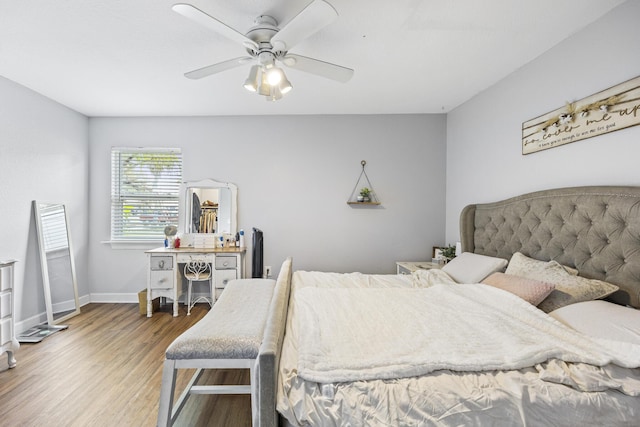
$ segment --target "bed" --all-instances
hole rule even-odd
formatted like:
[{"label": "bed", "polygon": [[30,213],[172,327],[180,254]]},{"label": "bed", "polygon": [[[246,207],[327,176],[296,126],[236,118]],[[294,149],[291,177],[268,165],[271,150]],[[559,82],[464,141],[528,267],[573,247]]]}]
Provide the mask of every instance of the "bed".
[{"label": "bed", "polygon": [[[599,186],[545,190],[494,203],[469,205],[461,212],[460,225],[463,253],[441,270],[419,271],[410,276],[325,273],[286,270],[278,279],[283,289],[277,313],[285,312],[268,332],[269,369],[262,369],[260,408],[261,425],[271,425],[278,416],[282,425],[357,425],[378,426],[421,425],[482,425],[633,426],[640,420],[640,305],[640,187]],[[278,411],[274,419],[272,412],[274,403]]]}]

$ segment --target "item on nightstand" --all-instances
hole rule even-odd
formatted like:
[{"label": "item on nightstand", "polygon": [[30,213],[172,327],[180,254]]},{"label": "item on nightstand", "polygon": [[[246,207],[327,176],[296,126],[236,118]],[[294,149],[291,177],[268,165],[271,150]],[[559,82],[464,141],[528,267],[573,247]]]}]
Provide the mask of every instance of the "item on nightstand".
[{"label": "item on nightstand", "polygon": [[449,246],[441,248],[441,252],[445,262],[446,263],[452,260],[452,259],[456,257],[456,246],[452,245],[449,245]]},{"label": "item on nightstand", "polygon": [[397,270],[397,274],[410,274],[418,270],[440,269],[445,264],[440,264],[436,262],[438,260],[433,260],[433,262],[425,261],[412,262],[402,261],[396,261]]},{"label": "item on nightstand", "polygon": [[244,231],[242,228],[239,232],[239,246],[241,247],[245,247],[245,240]]}]

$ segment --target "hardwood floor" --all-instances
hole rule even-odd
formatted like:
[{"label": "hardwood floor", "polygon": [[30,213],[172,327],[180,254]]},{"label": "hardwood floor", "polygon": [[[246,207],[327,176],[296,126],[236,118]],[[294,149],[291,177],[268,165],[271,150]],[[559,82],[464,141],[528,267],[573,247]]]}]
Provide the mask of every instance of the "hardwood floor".
[{"label": "hardwood floor", "polygon": [[[90,304],[82,307],[82,313],[68,321],[69,329],[54,334],[35,344],[22,343],[16,354],[17,364],[15,368],[0,372],[0,424],[10,426],[92,426],[152,426],[156,425],[164,352],[168,345],[181,333],[195,323],[207,313],[208,305],[197,304],[189,317],[181,304],[179,317],[173,318],[170,313],[170,305],[163,307],[150,318],[140,315],[137,304]],[[250,396],[246,395],[195,395],[190,397],[175,426],[251,426]],[[227,384],[248,384],[248,370],[221,370],[205,373],[200,382]],[[185,370],[178,373],[176,397],[192,375],[193,370]]]}]

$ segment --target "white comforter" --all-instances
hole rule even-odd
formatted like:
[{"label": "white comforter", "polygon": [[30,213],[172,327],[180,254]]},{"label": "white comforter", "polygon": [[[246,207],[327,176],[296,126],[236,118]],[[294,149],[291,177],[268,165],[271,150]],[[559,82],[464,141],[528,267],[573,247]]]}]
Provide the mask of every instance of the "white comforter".
[{"label": "white comforter", "polygon": [[[323,383],[303,379],[300,375],[298,345],[308,331],[300,328],[297,319],[300,313],[293,299],[307,288],[320,288],[333,292],[341,288],[388,289],[397,291],[443,283],[455,283],[442,272],[437,270],[412,276],[347,274],[296,271],[293,275],[292,295],[279,370],[277,410],[289,421],[286,425],[325,426],[449,426],[472,425],[523,426],[636,426],[640,415],[640,369],[621,368],[611,364],[601,367],[578,363],[568,363],[555,359],[524,369],[469,372],[439,370],[424,375],[387,380],[375,380]],[[454,321],[439,323],[446,336],[453,336],[454,332],[447,332],[449,323],[459,322],[465,313],[455,307],[450,307]],[[369,310],[365,321],[371,323]]]},{"label": "white comforter", "polygon": [[563,325],[525,301],[509,293],[486,285],[471,284],[467,285],[437,285],[424,289],[329,289],[305,288],[296,293],[295,300],[299,330],[306,332],[299,337],[299,375],[306,380],[324,383],[379,379],[406,378],[445,369],[462,372],[516,369],[530,367],[551,359],[602,366],[612,363],[622,367],[640,367],[640,346],[621,342],[600,343]]}]

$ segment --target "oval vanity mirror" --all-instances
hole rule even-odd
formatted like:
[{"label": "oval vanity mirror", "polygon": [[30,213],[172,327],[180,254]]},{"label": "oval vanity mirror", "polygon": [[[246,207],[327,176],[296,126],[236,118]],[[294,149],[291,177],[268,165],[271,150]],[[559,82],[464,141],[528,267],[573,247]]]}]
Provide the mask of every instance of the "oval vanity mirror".
[{"label": "oval vanity mirror", "polygon": [[209,179],[197,181],[185,182],[182,187],[180,209],[180,230],[186,233],[204,233],[227,234],[234,235],[237,231],[237,186],[231,183],[217,181]]},{"label": "oval vanity mirror", "polygon": [[72,247],[68,225],[68,218],[64,204],[54,203],[44,203],[33,200],[33,206],[37,233],[48,325],[56,325],[80,313],[80,309]]}]

